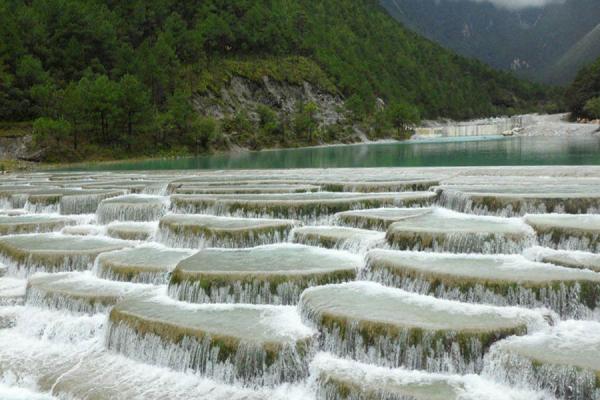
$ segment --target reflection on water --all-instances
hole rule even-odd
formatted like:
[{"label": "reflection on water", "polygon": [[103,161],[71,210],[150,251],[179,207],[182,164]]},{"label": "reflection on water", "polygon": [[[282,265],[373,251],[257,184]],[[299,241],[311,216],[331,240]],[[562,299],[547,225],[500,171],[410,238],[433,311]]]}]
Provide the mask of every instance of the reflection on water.
[{"label": "reflection on water", "polygon": [[393,143],[365,144],[251,152],[173,159],[166,159],[106,164],[92,164],[75,169],[104,170],[165,169],[251,169],[298,168],[367,167],[385,167],[400,166],[404,167],[431,166],[482,166],[505,165],[581,165],[600,164],[600,136],[572,136],[570,137],[520,137],[510,138],[496,137],[456,138],[432,141],[412,141]]}]

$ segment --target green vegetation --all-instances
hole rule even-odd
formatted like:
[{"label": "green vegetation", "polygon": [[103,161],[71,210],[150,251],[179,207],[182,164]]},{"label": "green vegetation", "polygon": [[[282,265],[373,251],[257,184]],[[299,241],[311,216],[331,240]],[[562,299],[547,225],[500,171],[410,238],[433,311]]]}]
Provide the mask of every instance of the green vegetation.
[{"label": "green vegetation", "polygon": [[600,95],[599,97],[595,97],[587,101],[584,107],[584,111],[590,118],[599,119],[600,119]]},{"label": "green vegetation", "polygon": [[31,134],[32,130],[32,126],[30,122],[18,122],[14,123],[0,122],[0,137],[9,137],[13,138],[27,136],[25,135]]},{"label": "green vegetation", "polygon": [[576,78],[567,91],[567,97],[569,104],[569,108],[574,119],[579,118],[596,119],[600,118],[600,58],[595,63],[582,69],[578,74]]},{"label": "green vegetation", "polygon": [[[163,0],[116,2],[105,0],[59,0],[37,1],[9,0],[0,4],[0,121],[23,122],[33,127],[35,147],[45,149],[42,158],[49,161],[120,158],[133,156],[199,153],[238,145],[250,148],[289,146],[353,140],[357,125],[372,137],[404,136],[406,129],[420,118],[450,117],[462,119],[479,116],[536,110],[547,94],[544,88],[518,80],[508,74],[496,72],[480,63],[459,57],[401,27],[373,0],[345,0],[288,2],[284,0],[188,1]],[[260,86],[265,76],[272,81],[302,88],[304,82],[341,100],[337,111],[340,116],[334,123],[325,123],[319,103],[304,95],[291,110],[260,98],[252,98],[260,105],[214,114],[197,101],[204,96],[216,96],[237,76]]]}]

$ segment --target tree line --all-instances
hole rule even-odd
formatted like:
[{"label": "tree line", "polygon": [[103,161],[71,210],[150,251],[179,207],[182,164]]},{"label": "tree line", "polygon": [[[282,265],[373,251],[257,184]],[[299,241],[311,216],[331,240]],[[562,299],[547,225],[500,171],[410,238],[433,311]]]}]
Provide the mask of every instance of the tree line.
[{"label": "tree line", "polygon": [[[32,121],[37,142],[55,151],[53,158],[113,157],[164,152],[196,152],[238,144],[250,147],[307,144],[323,141],[343,141],[352,136],[354,124],[363,124],[368,132],[378,135],[401,133],[402,128],[421,118],[449,117],[461,119],[479,116],[537,110],[549,95],[544,87],[518,80],[508,74],[496,72],[478,62],[462,58],[405,29],[385,13],[375,0],[341,0],[292,2],[285,0],[190,0],[133,0],[125,2],[110,0],[8,0],[0,3],[0,121]],[[327,90],[335,91],[345,98],[346,124],[324,128],[316,119],[315,103],[298,104],[292,116],[266,104],[248,114],[247,110],[239,110],[216,120],[194,105],[194,96],[211,90],[217,92],[236,71],[232,69],[219,72],[227,60],[242,60],[256,71],[262,71],[265,59],[273,59],[283,77],[297,76],[302,80],[316,79],[314,74],[298,70],[299,66],[285,61],[291,58],[305,60],[328,79]],[[377,107],[379,97],[389,106],[385,112]]]},{"label": "tree line", "polygon": [[574,119],[582,118],[591,119],[600,119],[600,58],[594,63],[585,67],[579,72],[574,81],[567,90],[566,97],[569,104],[569,108]]}]

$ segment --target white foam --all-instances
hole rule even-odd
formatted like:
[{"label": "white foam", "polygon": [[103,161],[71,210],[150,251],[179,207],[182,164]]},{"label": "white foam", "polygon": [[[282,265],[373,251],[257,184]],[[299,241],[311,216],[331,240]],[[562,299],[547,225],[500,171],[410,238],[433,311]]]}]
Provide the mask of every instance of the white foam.
[{"label": "white foam", "polygon": [[547,258],[551,259],[562,260],[564,262],[568,262],[569,266],[592,269],[596,271],[600,271],[600,254],[577,250],[557,250],[550,248],[538,246],[534,246],[525,250],[523,254],[526,258],[537,261],[542,261]]},{"label": "white foam", "polygon": [[5,400],[51,400],[56,398],[48,394],[42,393],[37,393],[34,391],[27,388],[23,388],[14,386],[10,386],[6,385],[0,383],[0,399]]},{"label": "white foam", "polygon": [[[68,343],[51,341],[21,336],[20,332],[8,331],[0,331],[0,359],[3,365],[2,382],[33,388],[51,391],[62,399],[75,400],[89,399],[102,400],[124,399],[131,400],[180,400],[199,399],[222,400],[305,400],[314,399],[313,390],[304,383],[251,390],[233,385],[225,385],[189,372],[177,372],[167,368],[145,364],[105,350],[101,338],[97,337],[78,343]],[[22,400],[39,400],[26,397]]]},{"label": "white foam", "polygon": [[345,359],[338,358],[328,353],[318,353],[311,364],[312,374],[316,376],[321,373],[331,372],[337,377],[342,376],[346,380],[361,387],[377,388],[384,391],[386,385],[395,386],[413,385],[425,387],[430,384],[443,383],[455,390],[461,400],[548,400],[547,393],[538,392],[531,390],[525,390],[513,389],[473,374],[463,375],[451,375],[398,368],[394,369],[367,364]]},{"label": "white foam", "polygon": [[295,306],[267,305],[242,304],[220,303],[196,304],[174,300],[164,292],[154,295],[146,299],[146,301],[153,302],[164,305],[173,306],[185,310],[193,311],[202,310],[213,310],[217,311],[222,310],[245,309],[263,310],[267,311],[271,310],[277,312],[266,312],[261,315],[261,320],[265,322],[264,326],[269,328],[270,331],[279,335],[292,338],[305,337],[315,334],[315,330],[303,324],[300,316],[297,312]]},{"label": "white foam", "polygon": [[338,287],[343,286],[356,293],[377,296],[383,295],[400,299],[405,303],[428,307],[433,310],[450,314],[473,316],[480,315],[483,313],[494,314],[504,318],[519,319],[526,321],[530,330],[538,330],[547,327],[547,323],[544,316],[552,312],[549,311],[531,310],[518,307],[502,307],[487,305],[466,303],[457,301],[440,299],[430,296],[416,294],[400,289],[384,286],[378,283],[367,281],[357,281],[338,285],[326,285],[307,289],[304,294],[307,294],[314,290],[320,290],[326,287]]}]

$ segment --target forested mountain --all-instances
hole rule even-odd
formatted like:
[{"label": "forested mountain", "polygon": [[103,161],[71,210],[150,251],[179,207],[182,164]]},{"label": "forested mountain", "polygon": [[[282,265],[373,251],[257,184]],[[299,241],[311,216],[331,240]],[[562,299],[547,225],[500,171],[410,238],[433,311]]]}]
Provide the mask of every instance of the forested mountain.
[{"label": "forested mountain", "polygon": [[171,151],[182,152],[239,145],[254,148],[351,139],[358,125],[370,135],[386,135],[421,117],[467,118],[536,109],[546,96],[543,88],[495,71],[479,62],[462,58],[402,27],[374,0],[235,0],[130,0],[6,0],[0,3],[0,120],[7,122],[32,121],[37,144],[53,150],[44,152],[46,158],[118,157]]},{"label": "forested mountain", "polygon": [[476,58],[496,68],[515,71],[521,76],[549,83],[562,84],[570,82],[580,68],[594,61],[600,54],[600,8],[598,0],[570,0],[551,2],[543,7],[511,8],[501,7],[489,1],[455,0],[381,0],[382,4],[395,18],[421,34],[463,55]]},{"label": "forested mountain", "polygon": [[599,24],[571,47],[570,49],[563,54],[557,62],[546,68],[546,76],[549,81],[564,82],[566,79],[574,77],[577,72],[582,68],[588,65],[600,56],[600,21]]},{"label": "forested mountain", "polygon": [[600,57],[595,63],[582,69],[568,89],[566,98],[568,99],[570,110],[574,119],[575,118],[600,119]]}]

